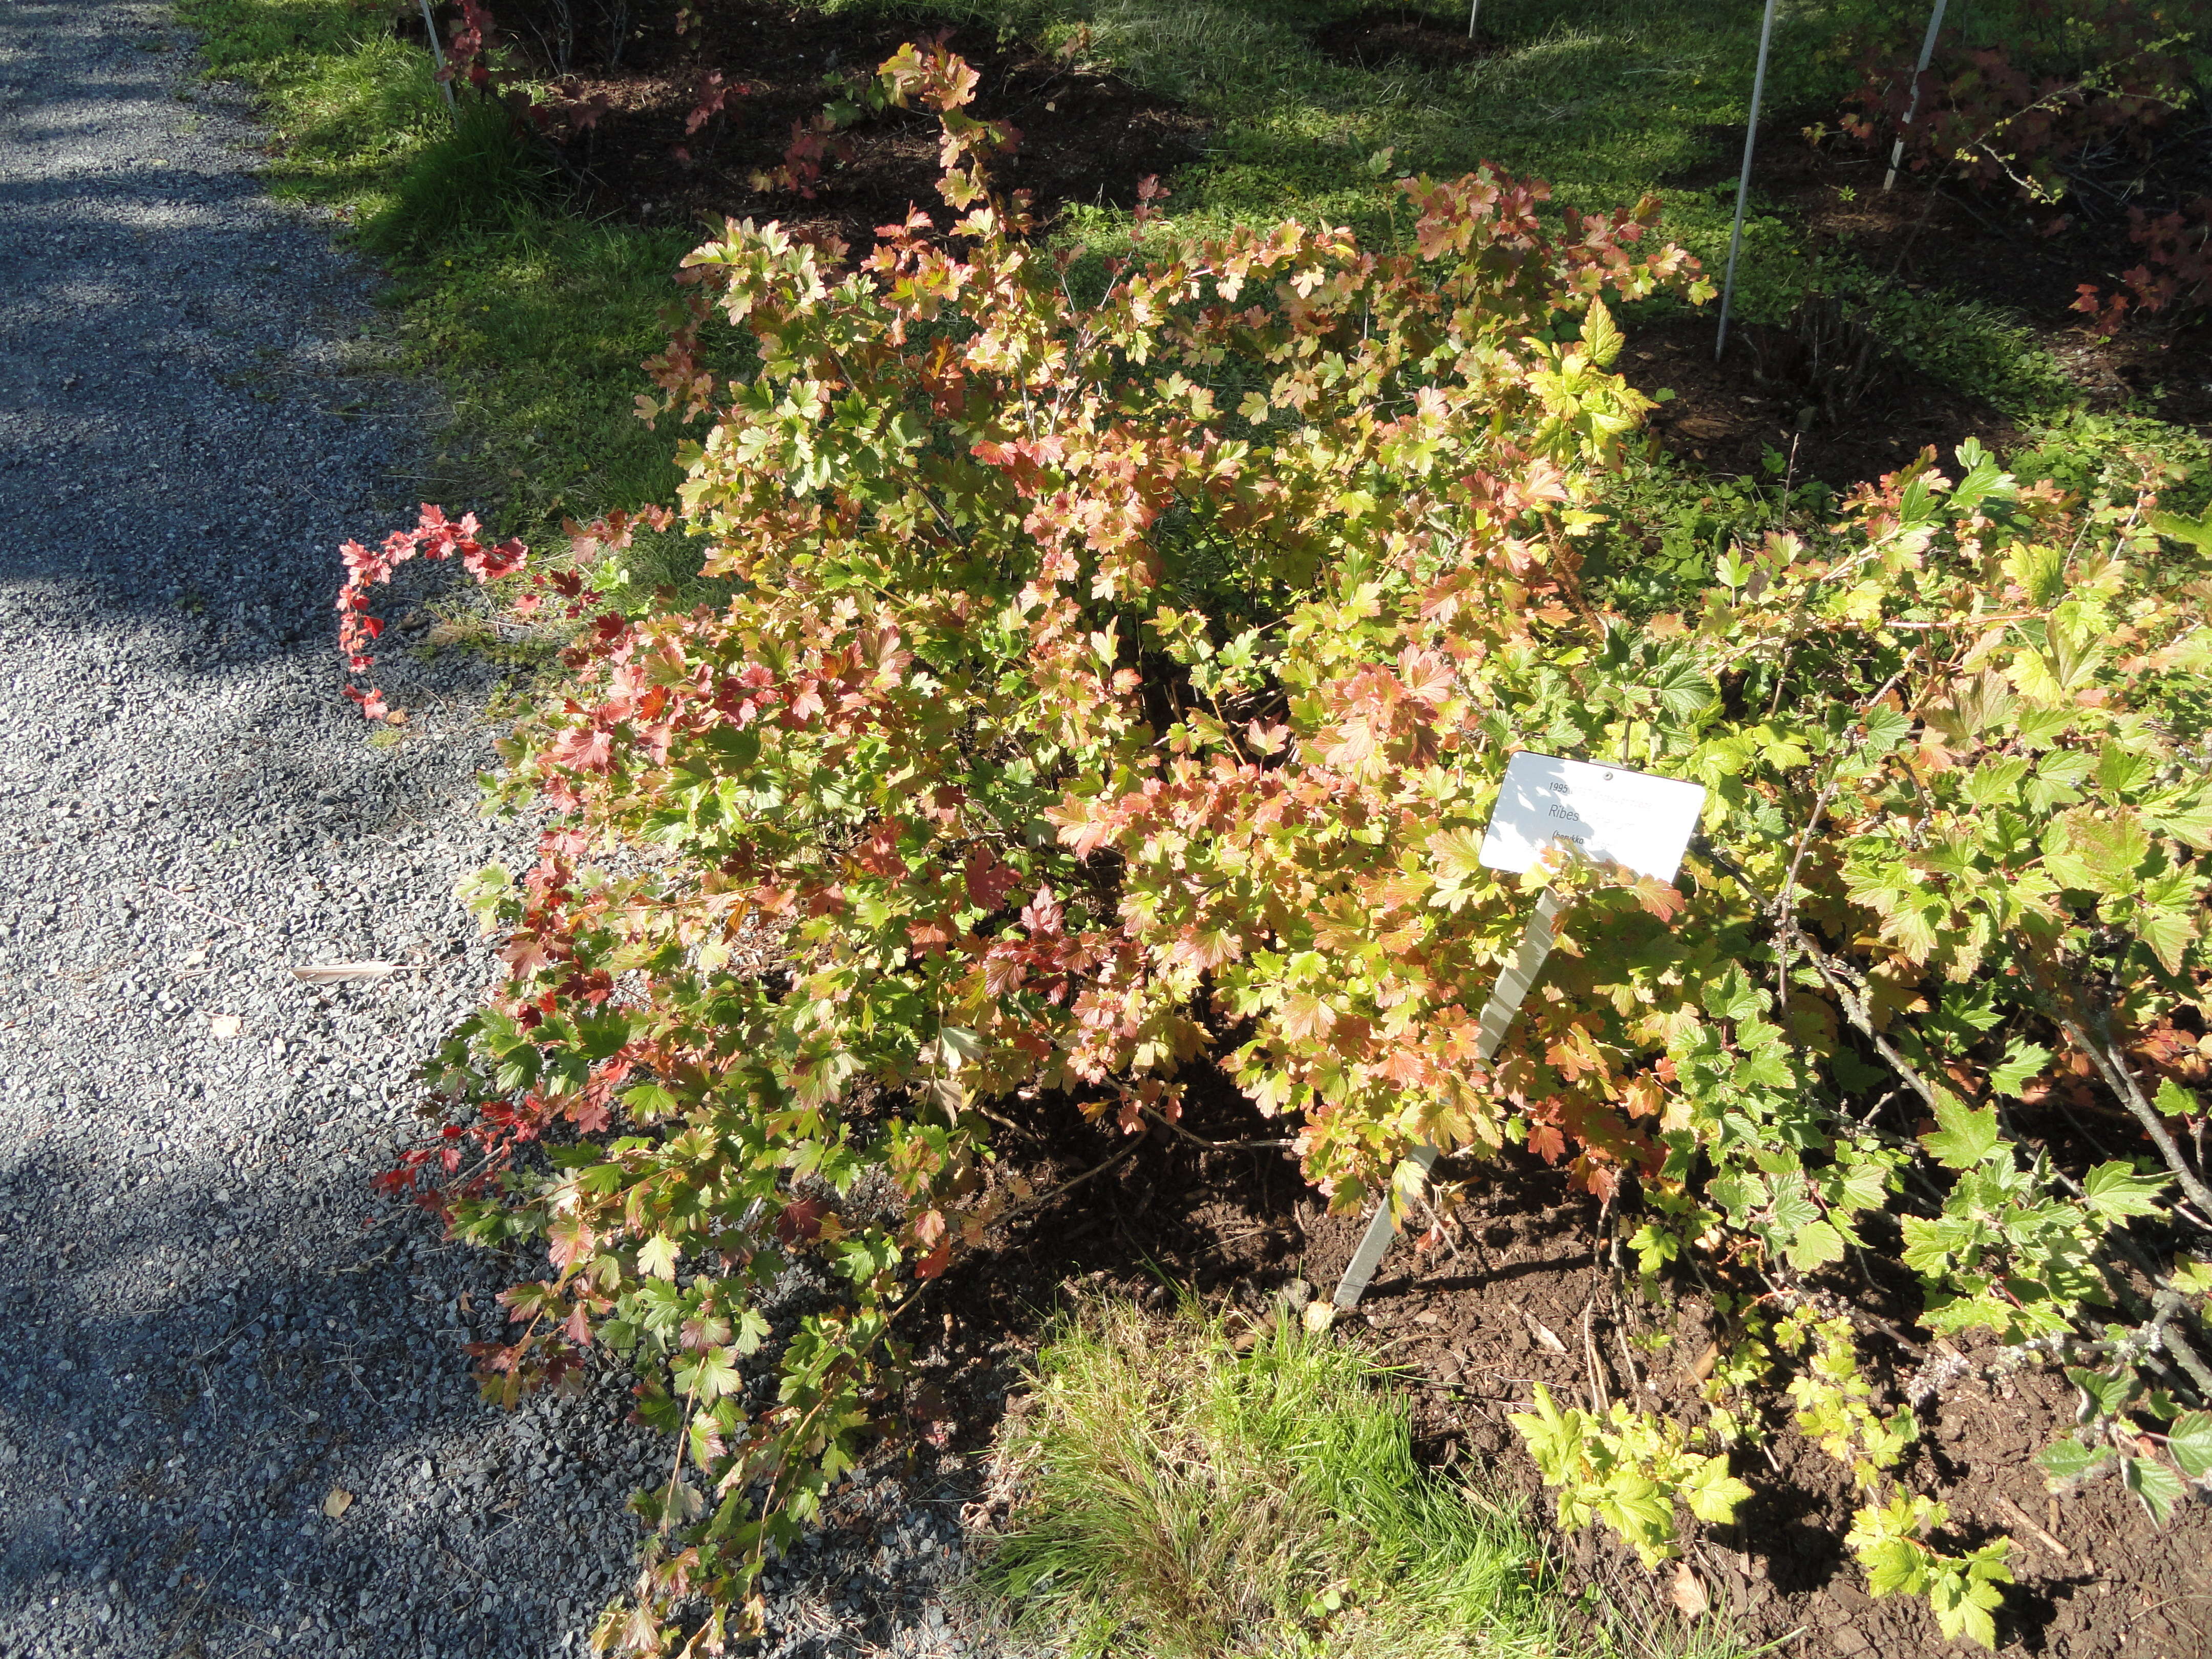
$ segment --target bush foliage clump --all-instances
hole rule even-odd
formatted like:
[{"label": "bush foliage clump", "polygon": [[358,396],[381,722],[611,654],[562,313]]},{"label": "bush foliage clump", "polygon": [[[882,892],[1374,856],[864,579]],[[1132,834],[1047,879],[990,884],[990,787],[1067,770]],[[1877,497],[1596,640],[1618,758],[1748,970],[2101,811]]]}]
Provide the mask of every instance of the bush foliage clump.
[{"label": "bush foliage clump", "polygon": [[[773,225],[732,224],[688,260],[697,297],[645,413],[685,425],[682,514],[727,604],[635,616],[611,602],[590,561],[630,529],[602,522],[526,601],[574,617],[565,686],[513,733],[505,793],[550,811],[534,869],[485,872],[472,896],[506,940],[507,980],[442,1052],[443,1139],[401,1170],[471,1240],[543,1243],[551,1271],[508,1293],[517,1334],[482,1352],[488,1388],[510,1397],[607,1349],[640,1370],[639,1412],[683,1438],[677,1474],[638,1501],[652,1531],[639,1590],[599,1632],[619,1652],[708,1651],[757,1617],[760,1565],[803,1524],[880,1414],[906,1302],[1031,1194],[991,1163],[994,1121],[1078,1110],[1139,1133],[1210,1067],[1295,1127],[1305,1173],[1346,1210],[1375,1195],[1410,1148],[1527,1146],[1620,1208],[1654,1290],[1687,1257],[1717,1274],[1758,1366],[1793,1377],[1786,1413],[1859,1473],[1873,1587],[1929,1594],[1948,1628],[1991,1640],[2004,1546],[1945,1555],[1939,1508],[1894,1485],[1911,1413],[1877,1411],[1822,1272],[1862,1244],[1902,1252],[1936,1333],[1988,1333],[2009,1363],[2066,1363],[2092,1401],[2053,1478],[2114,1470],[2161,1506],[2209,1469],[2202,1243],[2212,1205],[2200,1159],[2212,798],[2205,776],[2210,532],[2158,513],[2154,489],[2086,501],[2018,482],[1972,446],[1858,491],[1833,522],[1728,548],[1710,586],[1633,624],[1578,575],[1607,465],[1644,403],[1610,368],[1621,341],[1609,304],[1703,286],[1685,254],[1643,243],[1657,210],[1543,217],[1543,189],[1495,173],[1399,184],[1413,220],[1402,251],[1293,224],[1195,242],[1139,219],[1130,254],[1103,274],[1024,240],[1021,205],[989,196],[981,168],[1007,135],[963,112],[974,76],[943,51],[906,50],[883,68],[884,95],[942,112],[948,229],[915,212],[854,270]],[[1507,758],[1530,748],[1704,783],[1705,853],[1677,886],[1581,863],[1502,877],[1477,852]],[[1672,1433],[1573,1415],[1528,1427],[1574,1514],[1611,1517],[1652,1560],[1675,1552],[1672,1502],[1725,1514],[1738,1485]],[[1477,1017],[1541,883],[1571,897],[1548,975],[1493,1060],[1476,1059]],[[2026,1125],[2092,1097],[2130,1130],[2127,1155],[2066,1168]],[[398,556],[454,550],[495,573],[516,556],[431,522],[355,559],[349,614]],[[760,1293],[804,1255],[836,1289],[794,1325],[771,1325]],[[724,384],[702,364],[714,313],[750,332],[758,372]],[[1718,1384],[1701,1443],[1765,1431]]]}]

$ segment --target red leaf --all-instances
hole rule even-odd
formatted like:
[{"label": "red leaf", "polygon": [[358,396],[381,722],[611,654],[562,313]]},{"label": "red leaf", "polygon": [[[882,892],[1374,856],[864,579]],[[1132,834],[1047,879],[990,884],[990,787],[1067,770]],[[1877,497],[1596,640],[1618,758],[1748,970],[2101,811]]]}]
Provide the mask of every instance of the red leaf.
[{"label": "red leaf", "polygon": [[971,848],[965,858],[963,873],[967,893],[971,904],[987,912],[997,911],[1021,883],[1020,874],[1000,860],[992,848],[978,846]]},{"label": "red leaf", "polygon": [[798,1199],[788,1204],[775,1218],[775,1230],[780,1241],[787,1247],[813,1239],[820,1234],[825,1206],[820,1200]]}]

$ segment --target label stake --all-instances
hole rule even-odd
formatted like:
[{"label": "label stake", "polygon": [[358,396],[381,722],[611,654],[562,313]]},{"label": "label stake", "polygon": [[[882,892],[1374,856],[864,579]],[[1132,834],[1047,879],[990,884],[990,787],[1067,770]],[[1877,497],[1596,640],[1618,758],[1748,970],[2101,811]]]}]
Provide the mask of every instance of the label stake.
[{"label": "label stake", "polygon": [[[1542,968],[1553,946],[1557,920],[1565,905],[1557,890],[1547,888],[1540,896],[1512,959],[1507,963],[1479,1020],[1476,1048],[1477,1058],[1486,1064],[1491,1060]],[[1336,1308],[1342,1311],[1355,1306],[1369,1285],[1396,1231],[1388,1195],[1384,1196],[1331,1299]],[[1418,1170],[1419,1180],[1425,1181],[1441,1153],[1433,1145],[1421,1146],[1400,1167]]]},{"label": "label stake", "polygon": [[1771,29],[1776,10],[1776,0],[1765,0],[1748,121],[1730,240],[1716,346],[1716,362],[1720,359],[1725,349],[1753,155]]},{"label": "label stake", "polygon": [[1882,186],[1886,193],[1893,189],[1905,143],[1905,130],[1911,128],[1917,118],[1922,88],[1921,82],[1929,67],[1946,12],[1948,0],[1936,0],[1918,58],[1908,108],[1894,145]]},{"label": "label stake", "polygon": [[[419,0],[434,62],[439,71],[442,74],[446,62],[431,6],[431,0]],[[455,112],[455,100],[450,79],[441,79],[438,83],[450,113]]]}]

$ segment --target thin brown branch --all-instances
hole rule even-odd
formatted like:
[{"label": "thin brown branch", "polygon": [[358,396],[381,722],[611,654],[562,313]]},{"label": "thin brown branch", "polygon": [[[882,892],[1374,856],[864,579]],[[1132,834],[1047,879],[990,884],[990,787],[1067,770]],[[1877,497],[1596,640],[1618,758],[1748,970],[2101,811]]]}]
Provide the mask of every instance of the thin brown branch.
[{"label": "thin brown branch", "polygon": [[1933,1110],[1939,1105],[1938,1091],[1873,1025],[1867,1006],[1844,984],[1828,955],[1791,920],[1784,940],[1785,947],[1803,952],[1854,1026],[1891,1067]]},{"label": "thin brown branch", "polygon": [[1112,1170],[1128,1159],[1144,1143],[1145,1136],[1133,1136],[1127,1146],[1103,1162],[1048,1190],[1014,1206],[987,1224],[986,1231],[1057,1200],[1085,1182]]},{"label": "thin brown branch", "polygon": [[1243,1140],[1214,1141],[1199,1137],[1152,1109],[1143,1109],[1142,1115],[1189,1145],[1211,1152],[1227,1152],[1294,1149],[1297,1144],[1295,1139],[1263,1139]]},{"label": "thin brown branch", "polygon": [[2188,1164],[2179,1146],[2162,1122],[2154,1107],[2145,1098],[2130,1069],[2103,1043],[2094,1042],[2077,1019],[2063,1016],[2058,1023],[2069,1039],[2088,1057],[2106,1083],[2139,1123],[2191,1200],[2201,1209],[2212,1212],[2212,1188]]}]

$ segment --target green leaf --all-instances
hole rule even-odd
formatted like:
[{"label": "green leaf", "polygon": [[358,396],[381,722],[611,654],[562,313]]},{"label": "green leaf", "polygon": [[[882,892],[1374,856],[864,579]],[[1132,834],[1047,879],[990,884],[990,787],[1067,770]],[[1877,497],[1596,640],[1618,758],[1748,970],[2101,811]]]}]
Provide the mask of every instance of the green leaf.
[{"label": "green leaf", "polygon": [[2212,1294],[2212,1263],[2191,1258],[2176,1260],[2171,1273],[2172,1282],[2177,1287],[2191,1294]]},{"label": "green leaf", "polygon": [[1437,831],[1428,837],[1427,847],[1441,872],[1449,877],[1472,877],[1480,870],[1480,854],[1484,836],[1470,830],[1460,829]]},{"label": "green leaf", "polygon": [[1968,778],[1964,790],[1967,799],[1978,806],[1990,807],[2014,803],[2020,798],[2021,782],[2031,763],[2026,757],[2015,757],[1983,763]]},{"label": "green leaf", "polygon": [[1865,719],[1866,734],[1864,750],[1869,757],[1881,757],[1894,748],[1909,736],[1912,728],[1912,720],[1902,711],[1880,705],[1871,711]]},{"label": "green leaf", "polygon": [[2064,1374],[2082,1393],[2090,1414],[2099,1417],[2114,1417],[2124,1412],[2139,1388],[2130,1371],[2100,1371],[2083,1367],[2066,1367]]},{"label": "green leaf", "polygon": [[1899,1221],[1904,1240],[1903,1261],[1911,1270],[1934,1280],[1946,1273],[1951,1256],[1962,1244],[1961,1229],[1949,1220],[1935,1220],[1907,1216]]},{"label": "green leaf", "polygon": [[2191,1479],[2202,1480],[2212,1475],[2212,1412],[2193,1411],[2185,1413],[2174,1419],[2168,1431],[2167,1449],[2182,1469]]},{"label": "green leaf", "polygon": [[659,1085],[647,1083],[626,1090],[622,1097],[625,1107],[631,1115],[643,1119],[650,1119],[672,1114],[678,1110],[678,1103],[674,1096]]},{"label": "green leaf", "polygon": [[2138,1498],[2156,1524],[2163,1525],[2169,1517],[2174,1504],[2185,1498],[2187,1489],[2180,1476],[2166,1464],[2153,1458],[2130,1457],[2122,1460],[2121,1474],[2123,1485]]},{"label": "green leaf", "polygon": [[2037,1460],[2045,1471],[2051,1488],[2054,1491],[2085,1479],[2111,1462],[2116,1454],[2109,1445],[2088,1443],[2075,1437],[2053,1443],[2038,1454]]},{"label": "green leaf", "polygon": [[679,1250],[676,1242],[668,1235],[657,1233],[649,1237],[639,1249],[637,1258],[638,1269],[641,1273],[665,1280],[673,1280]]},{"label": "green leaf", "polygon": [[2025,785],[2022,793],[2027,805],[2036,812],[2045,812],[2054,806],[2070,804],[2081,799],[2079,787],[2094,769],[2095,757],[2085,751],[2061,750],[2049,752],[2038,764],[2035,777]]},{"label": "green leaf", "polygon": [[2001,1604],[2002,1595],[1988,1578],[2010,1583],[2010,1573],[1999,1561],[1988,1564],[1992,1570],[1990,1573],[1945,1571],[1929,1589],[1929,1603],[1944,1635],[1954,1639],[1963,1636],[1993,1651],[1997,1644],[1992,1611]]},{"label": "green leaf", "polygon": [[[1833,1206],[1854,1212],[1874,1208],[1882,1204],[1888,1188],[1888,1172],[1881,1163],[1855,1158],[1830,1172],[1837,1177],[1832,1201]],[[1851,1158],[1848,1148],[1838,1155]]]},{"label": "green leaf", "polygon": [[943,1049],[962,1063],[973,1063],[985,1053],[985,1046],[979,1034],[972,1030],[947,1024],[939,1029],[939,1040]]},{"label": "green leaf", "polygon": [[2023,1086],[2040,1073],[2051,1056],[2051,1051],[2016,1036],[2008,1041],[2003,1060],[1989,1073],[1991,1091],[2011,1098],[2018,1098]]},{"label": "green leaf", "polygon": [[1965,473],[1951,495],[1950,504],[1954,513],[1962,517],[1971,514],[1984,501],[2008,501],[2018,493],[2014,476],[2002,470],[1996,459],[1971,436],[1954,453]]},{"label": "green leaf", "polygon": [[1628,1467],[1615,1470],[1595,1500],[1597,1510],[1626,1542],[1634,1547],[1649,1567],[1672,1552],[1675,1533],[1672,1501],[1667,1492],[1649,1477]]},{"label": "green leaf", "polygon": [[2137,788],[2156,769],[2156,759],[2138,749],[2117,741],[2108,742],[2100,752],[2096,771],[2098,789],[2110,794],[2122,794]]},{"label": "green leaf", "polygon": [[1861,1552],[1861,1559],[1868,1572],[1868,1588],[1875,1597],[1901,1592],[1911,1594],[1919,1589],[1926,1578],[1926,1552],[1911,1539],[1888,1538]]},{"label": "green leaf", "polygon": [[1682,1480],[1680,1489],[1685,1502],[1695,1517],[1710,1524],[1728,1524],[1734,1521],[1736,1509],[1753,1495],[1748,1485],[1729,1475],[1726,1455],[1713,1455]]},{"label": "green leaf", "polygon": [[726,1351],[719,1347],[708,1348],[700,1357],[694,1372],[695,1382],[702,1401],[711,1401],[726,1394],[738,1394],[743,1388],[742,1376],[738,1367],[726,1358]]},{"label": "green leaf", "polygon": [[2104,816],[2086,806],[2071,812],[2063,821],[2069,842],[2088,875],[2090,889],[2110,897],[2131,894],[2138,885],[2138,872],[2151,850],[2150,836],[2139,815],[2130,808],[2120,807]]},{"label": "green leaf", "polygon": [[1620,350],[1625,337],[1601,301],[1593,299],[1581,330],[1582,341],[1593,364],[1600,368],[1609,368]]},{"label": "green leaf", "polygon": [[2176,514],[2153,510],[2145,515],[2147,523],[2160,534],[2197,548],[2201,551],[2212,552],[2212,514],[2193,520]]},{"label": "green leaf", "polygon": [[2157,1214],[2163,1208],[2158,1196],[2171,1182],[2164,1175],[2138,1176],[2130,1164],[2116,1160],[2096,1166],[2087,1174],[2083,1184],[2087,1206],[2095,1214],[2108,1220]]},{"label": "green leaf", "polygon": [[1705,1011],[1716,1018],[1744,1020],[1757,1013],[1765,1003],[1759,988],[1738,968],[1731,967],[1724,977],[1708,985],[1703,1000]]},{"label": "green leaf", "polygon": [[2145,802],[2142,808],[2147,821],[2158,830],[2197,851],[2212,851],[2212,793],[2199,792],[2189,794],[2164,795]]},{"label": "green leaf", "polygon": [[2185,1088],[2171,1078],[2162,1078],[2153,1101],[2160,1112],[2169,1116],[2184,1117],[2194,1115],[2201,1109],[2198,1097],[2194,1091]]},{"label": "green leaf", "polygon": [[1973,1110],[1954,1097],[1944,1096],[1935,1109],[1939,1128],[1919,1138],[1929,1154],[1948,1169],[1969,1170],[1990,1158],[1998,1146],[2001,1135],[1995,1108]]},{"label": "green leaf", "polygon": [[2189,944],[2197,933],[2193,914],[2180,908],[2148,908],[2139,911],[2133,932],[2151,951],[2169,974],[2180,974]]},{"label": "green leaf", "polygon": [[1711,702],[1715,694],[1711,684],[1700,671],[1694,659],[1686,654],[1674,655],[1660,665],[1647,684],[1665,708],[1681,720],[1693,718]]},{"label": "green leaf", "polygon": [[1820,1212],[1816,1203],[1806,1191],[1802,1177],[1793,1172],[1786,1179],[1778,1182],[1771,1211],[1774,1229],[1778,1235],[1786,1238],[1819,1220]]},{"label": "green leaf", "polygon": [[1815,1221],[1802,1228],[1784,1252],[1790,1265],[1802,1273],[1828,1263],[1841,1260],[1845,1253],[1844,1241],[1833,1225],[1826,1221]]}]

